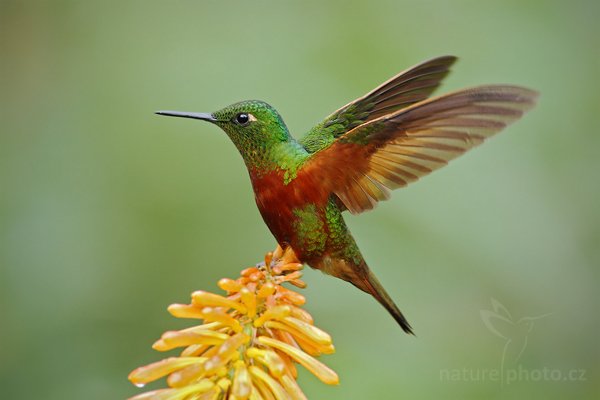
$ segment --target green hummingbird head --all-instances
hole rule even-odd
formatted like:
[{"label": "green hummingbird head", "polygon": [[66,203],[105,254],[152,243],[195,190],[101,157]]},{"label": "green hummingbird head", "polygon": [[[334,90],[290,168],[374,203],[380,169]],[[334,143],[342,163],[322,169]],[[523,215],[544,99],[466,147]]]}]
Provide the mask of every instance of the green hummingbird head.
[{"label": "green hummingbird head", "polygon": [[210,122],[220,127],[229,137],[237,147],[248,167],[260,167],[271,162],[278,162],[273,156],[280,144],[289,142],[291,137],[283,120],[277,111],[272,106],[262,101],[252,100],[235,103],[213,113],[199,113],[168,111],[158,111],[157,114],[171,116],[198,119]]}]

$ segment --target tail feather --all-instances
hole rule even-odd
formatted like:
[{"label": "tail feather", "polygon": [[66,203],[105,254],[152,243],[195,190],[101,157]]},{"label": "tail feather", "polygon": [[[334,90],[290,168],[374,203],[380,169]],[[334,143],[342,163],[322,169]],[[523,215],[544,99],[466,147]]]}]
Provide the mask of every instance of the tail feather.
[{"label": "tail feather", "polygon": [[385,290],[375,275],[369,268],[366,262],[361,257],[361,261],[357,265],[342,259],[325,258],[321,264],[316,264],[318,269],[328,274],[335,276],[351,283],[358,288],[374,297],[394,318],[403,331],[414,336],[414,334],[410,325],[402,313],[398,308],[390,296]]},{"label": "tail feather", "polygon": [[376,277],[368,267],[366,267],[366,276],[360,280],[360,284],[356,284],[355,282],[351,282],[360,289],[372,295],[391,315],[406,333],[414,335],[412,328],[409,323]]},{"label": "tail feather", "polygon": [[373,296],[391,315],[406,333],[414,335],[412,328],[404,316],[376,277],[372,272],[362,257],[358,263],[350,262],[342,258],[325,257],[318,262],[309,264],[327,274],[334,276],[349,282],[361,290]]}]

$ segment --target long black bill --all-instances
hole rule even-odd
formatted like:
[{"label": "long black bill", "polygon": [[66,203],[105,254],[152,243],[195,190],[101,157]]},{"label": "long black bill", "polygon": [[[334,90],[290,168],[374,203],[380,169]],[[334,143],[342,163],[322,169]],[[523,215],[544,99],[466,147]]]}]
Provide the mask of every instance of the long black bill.
[{"label": "long black bill", "polygon": [[184,112],[174,111],[156,111],[155,113],[159,115],[179,117],[197,119],[203,120],[211,122],[215,122],[218,120],[211,115],[213,114],[207,113]]}]

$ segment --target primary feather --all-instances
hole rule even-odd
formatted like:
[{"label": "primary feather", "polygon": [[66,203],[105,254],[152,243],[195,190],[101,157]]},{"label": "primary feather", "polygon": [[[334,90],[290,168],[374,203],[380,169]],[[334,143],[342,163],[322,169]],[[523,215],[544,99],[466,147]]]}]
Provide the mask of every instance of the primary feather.
[{"label": "primary feather", "polygon": [[357,213],[373,208],[377,202],[389,198],[389,190],[404,186],[445,165],[451,160],[482,142],[520,117],[523,113],[534,105],[537,93],[531,90],[516,86],[500,85],[488,85],[459,91],[420,102],[364,123],[340,135],[327,146],[314,153],[303,166],[307,173],[321,176],[329,185],[329,190],[338,197],[350,212]]},{"label": "primary feather", "polygon": [[337,138],[355,127],[428,98],[435,89],[439,86],[441,81],[449,72],[450,66],[458,59],[453,56],[443,56],[426,61],[401,72],[365,95],[345,105],[328,116],[324,121],[313,128],[299,141],[309,153],[321,150],[329,145]]}]

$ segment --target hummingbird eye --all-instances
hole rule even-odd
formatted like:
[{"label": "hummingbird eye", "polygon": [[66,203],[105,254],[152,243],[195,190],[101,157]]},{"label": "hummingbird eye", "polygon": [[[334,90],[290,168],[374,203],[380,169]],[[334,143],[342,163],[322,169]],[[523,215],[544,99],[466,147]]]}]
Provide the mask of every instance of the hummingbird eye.
[{"label": "hummingbird eye", "polygon": [[243,126],[247,125],[250,120],[250,118],[249,114],[245,113],[238,113],[235,118],[235,122],[240,125]]}]

